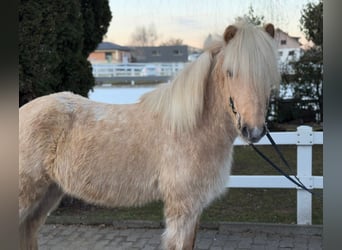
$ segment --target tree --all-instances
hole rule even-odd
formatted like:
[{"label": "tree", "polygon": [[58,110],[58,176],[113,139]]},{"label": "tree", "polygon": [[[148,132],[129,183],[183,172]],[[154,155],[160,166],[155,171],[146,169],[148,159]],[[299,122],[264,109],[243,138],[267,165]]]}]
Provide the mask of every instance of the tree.
[{"label": "tree", "polygon": [[160,44],[162,46],[166,46],[179,45],[183,45],[183,40],[178,38],[177,39],[173,38],[168,39],[170,40],[165,41]]},{"label": "tree", "polygon": [[300,27],[306,36],[307,40],[312,40],[316,46],[323,46],[323,0],[321,0],[316,4],[312,3],[308,3],[304,9],[302,11],[302,15],[300,19]]},{"label": "tree", "polygon": [[55,1],[33,0],[29,1],[25,0],[21,0],[19,7],[19,104],[20,106],[37,97],[51,93],[66,90],[86,96],[95,84],[90,63],[87,60],[89,53],[95,49],[98,43],[102,41],[102,36],[106,33],[111,17],[108,0],[65,0]]},{"label": "tree", "polygon": [[52,91],[51,86],[55,85],[60,81],[59,76],[53,74],[62,60],[57,52],[57,45],[55,42],[57,39],[55,19],[57,15],[55,11],[56,7],[54,3],[49,3],[46,1],[21,1],[19,7],[19,104],[20,106],[40,95]]},{"label": "tree", "polygon": [[183,45],[183,40],[178,38],[179,39],[171,38],[170,39],[161,43],[160,46],[166,46],[179,45]]},{"label": "tree", "polygon": [[[248,9],[248,13],[243,15],[243,18],[247,20],[248,22],[253,24],[257,26],[259,26],[263,25],[264,21],[264,17],[262,14],[261,16],[255,15],[254,10],[251,4]],[[239,18],[236,19],[239,20]]]},{"label": "tree", "polygon": [[313,47],[303,53],[303,54],[297,62],[292,62],[295,73],[296,81],[294,85],[294,93],[296,98],[305,97],[317,101],[319,107],[320,121],[323,121],[323,49],[323,26],[322,28],[323,20],[323,0],[316,4],[308,3],[304,9],[303,8],[301,19],[300,17],[301,28],[304,32],[308,40],[312,40],[315,44]]},{"label": "tree", "polygon": [[89,53],[93,52],[96,48],[98,44],[102,41],[104,34],[106,34],[109,24],[112,18],[111,12],[109,7],[108,0],[81,0],[81,8],[83,19],[83,26],[84,34],[83,36],[84,40],[84,44],[82,53],[88,57]]},{"label": "tree", "polygon": [[132,45],[139,46],[154,46],[155,43],[158,39],[158,35],[154,24],[152,23],[151,23],[148,28],[144,26],[141,26],[137,27],[132,35]]},{"label": "tree", "polygon": [[[316,46],[306,51],[305,51],[299,60],[291,63],[294,69],[296,81],[292,83],[293,88],[294,92],[294,98],[298,100],[312,100],[318,103],[319,108],[317,111],[319,115],[319,121],[323,121],[323,61],[322,50],[320,46]],[[315,104],[310,105],[301,105],[306,107],[308,109],[315,109]]]}]

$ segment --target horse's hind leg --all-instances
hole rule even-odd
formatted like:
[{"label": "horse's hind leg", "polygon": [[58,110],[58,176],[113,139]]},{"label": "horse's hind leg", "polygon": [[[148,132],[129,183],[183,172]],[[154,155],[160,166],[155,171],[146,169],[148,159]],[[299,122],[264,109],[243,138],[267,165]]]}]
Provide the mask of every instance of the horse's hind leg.
[{"label": "horse's hind leg", "polygon": [[191,211],[186,212],[175,209],[170,207],[166,207],[165,209],[166,229],[163,235],[163,245],[164,249],[171,250],[190,250],[194,249],[195,241],[196,237],[196,233],[198,226],[201,210],[194,209]]},{"label": "horse's hind leg", "polygon": [[59,203],[62,197],[63,197],[63,193],[61,189],[53,182],[47,189],[45,193],[41,195],[40,199],[31,204],[28,212],[24,215],[19,216],[25,218],[20,218],[19,232],[20,236],[20,250],[33,250],[38,249],[37,237],[37,233],[41,225],[44,223],[49,212],[55,208]]}]

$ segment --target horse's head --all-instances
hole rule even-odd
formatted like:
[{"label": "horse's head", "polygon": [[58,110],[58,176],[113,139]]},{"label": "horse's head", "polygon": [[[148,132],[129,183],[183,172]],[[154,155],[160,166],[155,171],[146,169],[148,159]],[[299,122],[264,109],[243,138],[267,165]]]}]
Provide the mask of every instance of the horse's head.
[{"label": "horse's head", "polygon": [[280,80],[277,65],[276,50],[274,40],[274,26],[269,24],[262,28],[256,27],[250,24],[243,22],[239,22],[235,24],[227,27],[223,35],[225,46],[222,52],[223,56],[222,63],[222,70],[224,81],[224,94],[227,101],[227,107],[234,120],[240,135],[249,143],[257,142],[265,133],[265,120],[271,89],[278,85]]}]

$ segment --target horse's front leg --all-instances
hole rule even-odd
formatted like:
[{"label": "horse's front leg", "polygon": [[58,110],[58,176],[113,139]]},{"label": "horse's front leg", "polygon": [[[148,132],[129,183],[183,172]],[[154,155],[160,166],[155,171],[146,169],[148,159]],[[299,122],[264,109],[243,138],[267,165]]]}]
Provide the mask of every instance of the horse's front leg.
[{"label": "horse's front leg", "polygon": [[195,246],[195,244],[197,232],[199,225],[199,219],[197,219],[195,224],[192,229],[186,237],[185,237],[183,245],[182,250],[193,250]]},{"label": "horse's front leg", "polygon": [[177,205],[175,207],[166,204],[165,211],[166,228],[163,237],[163,245],[164,249],[171,250],[193,250],[195,245],[196,236],[201,210],[195,209],[191,210],[187,209],[180,209]]}]

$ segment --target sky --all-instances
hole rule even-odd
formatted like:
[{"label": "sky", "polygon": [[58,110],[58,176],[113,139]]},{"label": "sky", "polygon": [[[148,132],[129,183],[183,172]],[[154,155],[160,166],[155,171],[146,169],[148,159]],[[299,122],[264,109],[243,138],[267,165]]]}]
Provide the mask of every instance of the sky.
[{"label": "sky", "polygon": [[198,48],[202,48],[204,41],[209,34],[216,34],[221,35],[226,27],[234,21],[236,17],[241,16],[248,13],[248,9],[251,4],[256,15],[263,16],[267,23],[271,22],[277,27],[288,33],[292,36],[303,37],[299,40],[305,45],[306,41],[304,35],[300,30],[300,25],[299,20],[301,16],[301,11],[307,3],[312,2],[317,4],[318,0],[210,0],[109,0],[113,17],[104,40],[125,46],[132,44],[132,36],[137,27],[147,27],[154,26],[158,36],[155,46],[172,38],[177,39],[182,39],[184,44]]}]

